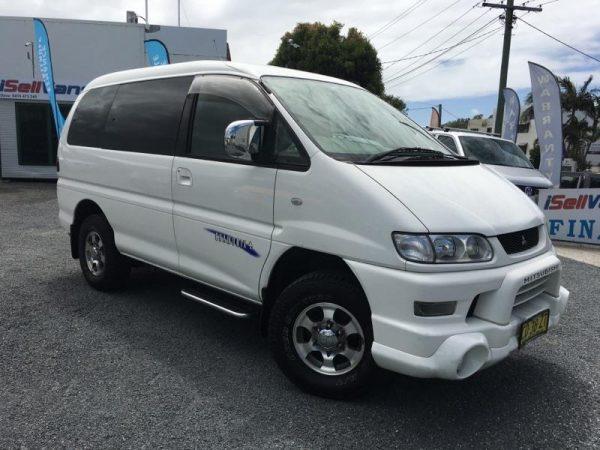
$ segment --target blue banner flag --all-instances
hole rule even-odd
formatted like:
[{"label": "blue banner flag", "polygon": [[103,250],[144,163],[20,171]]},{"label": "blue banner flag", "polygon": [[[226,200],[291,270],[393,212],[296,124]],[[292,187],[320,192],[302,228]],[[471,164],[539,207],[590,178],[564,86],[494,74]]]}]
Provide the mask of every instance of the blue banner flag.
[{"label": "blue banner flag", "polygon": [[170,64],[169,54],[167,48],[160,40],[154,39],[144,41],[145,48],[147,57],[148,66],[154,66]]},{"label": "blue banner flag", "polygon": [[534,63],[529,62],[536,129],[540,150],[540,165],[539,169],[557,188],[560,184],[560,176],[563,154],[562,119],[562,112],[560,92],[558,82],[554,74],[544,67]]},{"label": "blue banner flag", "polygon": [[502,138],[516,143],[520,113],[520,102],[517,94],[513,89],[507,88],[503,88],[504,105],[504,109],[502,133]]},{"label": "blue banner flag", "polygon": [[57,136],[60,136],[64,123],[64,119],[60,111],[56,98],[52,64],[49,40],[46,28],[40,19],[34,18],[35,45],[37,52],[38,60],[41,74],[48,96],[53,115]]}]

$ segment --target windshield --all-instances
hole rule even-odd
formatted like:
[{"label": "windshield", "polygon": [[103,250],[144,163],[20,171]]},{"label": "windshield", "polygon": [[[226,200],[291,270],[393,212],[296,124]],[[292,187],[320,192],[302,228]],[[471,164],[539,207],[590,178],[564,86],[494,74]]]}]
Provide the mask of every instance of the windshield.
[{"label": "windshield", "polygon": [[503,140],[484,137],[472,136],[460,136],[459,138],[466,156],[472,158],[479,160],[483,164],[499,165],[532,169],[532,165],[523,152],[518,146],[511,142]]},{"label": "windshield", "polygon": [[300,126],[320,149],[333,158],[344,161],[363,162],[377,155],[401,148],[432,150],[445,155],[453,155],[450,151],[403,114],[374,95],[360,88],[333,83],[304,79],[268,76],[261,78],[263,82],[275,95]]}]

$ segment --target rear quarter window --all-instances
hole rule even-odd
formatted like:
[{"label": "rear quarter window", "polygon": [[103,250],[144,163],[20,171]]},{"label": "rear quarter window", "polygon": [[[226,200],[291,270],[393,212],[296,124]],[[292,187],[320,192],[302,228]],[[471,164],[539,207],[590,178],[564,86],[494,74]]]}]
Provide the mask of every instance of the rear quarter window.
[{"label": "rear quarter window", "polygon": [[72,145],[92,147],[101,147],[104,127],[108,113],[118,87],[116,86],[110,86],[101,88],[93,89],[86,92],[79,102],[70,123],[67,139],[68,144]]}]

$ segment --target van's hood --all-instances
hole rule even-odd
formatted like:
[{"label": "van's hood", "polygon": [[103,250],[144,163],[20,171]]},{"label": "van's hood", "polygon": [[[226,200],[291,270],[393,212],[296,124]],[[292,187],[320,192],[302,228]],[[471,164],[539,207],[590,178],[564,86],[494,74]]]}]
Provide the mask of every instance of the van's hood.
[{"label": "van's hood", "polygon": [[513,184],[482,165],[447,166],[356,165],[362,171],[386,189],[415,214],[431,233],[479,233],[489,236],[530,228],[544,223],[544,215],[533,202]]},{"label": "van's hood", "polygon": [[488,165],[485,166],[502,176],[503,176],[516,185],[525,187],[528,186],[534,187],[540,189],[547,189],[553,187],[552,182],[536,169],[495,165]]}]

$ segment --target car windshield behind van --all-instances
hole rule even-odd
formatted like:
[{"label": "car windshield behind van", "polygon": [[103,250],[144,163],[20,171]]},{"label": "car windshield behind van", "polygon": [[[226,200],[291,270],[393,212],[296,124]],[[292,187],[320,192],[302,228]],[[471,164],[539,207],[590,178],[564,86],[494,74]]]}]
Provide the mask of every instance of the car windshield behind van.
[{"label": "car windshield behind van", "polygon": [[459,138],[466,156],[472,158],[479,160],[483,164],[497,165],[533,169],[532,165],[521,149],[513,143],[508,141],[486,137],[472,136],[460,136]]},{"label": "car windshield behind van", "polygon": [[439,155],[456,159],[452,152],[442,145],[414,122],[394,108],[374,95],[360,88],[341,84],[306,79],[268,76],[261,80],[270,89],[313,141],[323,152],[338,160],[357,162],[364,162],[397,149],[412,152],[424,151],[422,155]]}]

